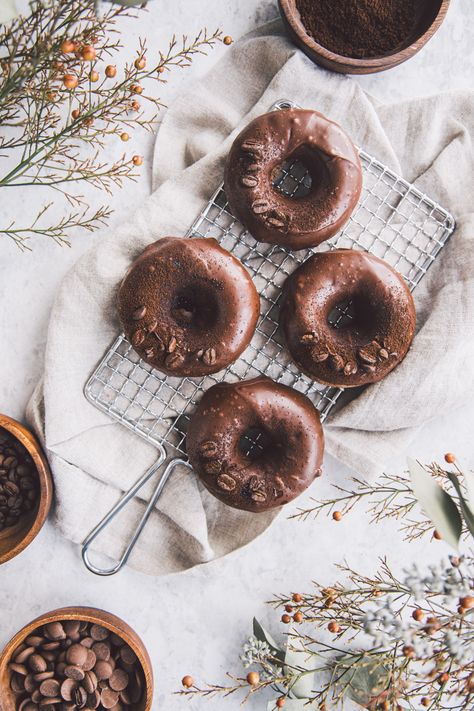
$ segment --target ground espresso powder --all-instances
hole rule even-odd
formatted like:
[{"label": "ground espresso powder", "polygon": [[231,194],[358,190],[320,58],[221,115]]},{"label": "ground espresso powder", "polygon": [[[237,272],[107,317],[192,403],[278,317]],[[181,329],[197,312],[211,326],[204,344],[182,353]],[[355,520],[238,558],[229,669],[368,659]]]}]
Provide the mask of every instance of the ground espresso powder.
[{"label": "ground espresso powder", "polygon": [[296,5],[307,32],[321,45],[338,54],[355,58],[373,57],[388,54],[406,41],[415,25],[415,0],[296,0]]}]

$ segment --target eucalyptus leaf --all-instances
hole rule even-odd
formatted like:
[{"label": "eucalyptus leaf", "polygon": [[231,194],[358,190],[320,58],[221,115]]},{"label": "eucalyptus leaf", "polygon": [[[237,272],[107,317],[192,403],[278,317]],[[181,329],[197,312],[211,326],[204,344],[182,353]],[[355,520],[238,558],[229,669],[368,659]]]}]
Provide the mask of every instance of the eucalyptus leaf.
[{"label": "eucalyptus leaf", "polygon": [[454,501],[451,497],[417,461],[408,458],[408,465],[411,478],[413,492],[425,513],[432,522],[441,536],[448,544],[457,550],[462,530],[462,520],[458,509]]},{"label": "eucalyptus leaf", "polygon": [[14,0],[0,0],[0,24],[5,24],[9,22],[15,18],[19,14],[16,7]]},{"label": "eucalyptus leaf", "polygon": [[453,485],[454,486],[459,497],[460,506],[461,510],[466,526],[474,538],[474,514],[469,505],[464,495],[457,476],[453,473],[449,472],[448,476]]},{"label": "eucalyptus leaf", "polygon": [[254,635],[259,641],[267,643],[271,650],[273,655],[283,664],[285,658],[285,654],[284,650],[280,648],[274,639],[267,630],[266,631],[254,616],[253,621],[253,631]]},{"label": "eucalyptus leaf", "polygon": [[[301,670],[309,670],[313,665],[312,658],[305,649],[302,640],[289,636],[285,657],[285,664],[288,667],[295,667]],[[310,698],[315,687],[316,680],[316,676],[315,672],[307,672],[300,679],[290,686],[291,695],[301,699],[306,699]],[[297,674],[294,669],[287,669],[292,675]]]},{"label": "eucalyptus leaf", "polygon": [[358,704],[365,707],[386,690],[390,682],[390,673],[388,668],[379,661],[375,659],[366,658],[359,661],[353,657],[346,656],[339,658],[336,662],[336,673],[339,678],[342,673],[341,683],[346,686],[346,693],[349,698]]}]

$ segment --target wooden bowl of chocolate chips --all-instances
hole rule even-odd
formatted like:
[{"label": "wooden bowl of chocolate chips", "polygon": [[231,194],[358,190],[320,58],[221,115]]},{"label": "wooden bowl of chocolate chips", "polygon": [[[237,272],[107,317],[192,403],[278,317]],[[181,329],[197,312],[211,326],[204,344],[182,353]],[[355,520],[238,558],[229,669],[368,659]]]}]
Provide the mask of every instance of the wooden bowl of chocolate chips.
[{"label": "wooden bowl of chocolate chips", "polygon": [[74,711],[79,710],[148,711],[152,708],[153,690],[153,676],[151,662],[142,640],[130,626],[115,615],[99,609],[84,607],[65,607],[42,615],[20,630],[6,646],[0,657],[0,711]]},{"label": "wooden bowl of chocolate chips", "polygon": [[0,565],[17,555],[27,547],[38,534],[45,522],[51,506],[53,494],[53,483],[48,463],[39,443],[29,430],[12,418],[0,414]]}]

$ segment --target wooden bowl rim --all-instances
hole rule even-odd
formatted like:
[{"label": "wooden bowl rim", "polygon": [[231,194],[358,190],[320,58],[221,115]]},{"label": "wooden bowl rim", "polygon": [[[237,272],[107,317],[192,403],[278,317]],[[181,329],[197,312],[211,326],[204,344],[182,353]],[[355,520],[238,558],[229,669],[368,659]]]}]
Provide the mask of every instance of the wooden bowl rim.
[{"label": "wooden bowl rim", "polygon": [[7,430],[25,447],[32,458],[37,471],[40,488],[40,498],[38,508],[32,524],[18,543],[5,554],[0,554],[0,565],[6,562],[19,554],[34,540],[45,523],[51,507],[53,498],[53,480],[48,462],[37,439],[26,427],[16,420],[6,415],[0,414],[0,428]]},{"label": "wooden bowl rim", "polygon": [[[133,649],[140,663],[145,678],[145,702],[144,711],[150,711],[152,706],[154,689],[153,672],[151,661],[144,643],[136,631],[126,622],[115,614],[99,608],[84,606],[69,606],[58,608],[40,615],[25,625],[7,642],[0,655],[0,676],[4,666],[9,663],[12,654],[16,649],[32,631],[43,625],[51,622],[69,620],[80,620],[102,625],[123,639]],[[0,687],[0,709],[2,709],[2,691]]]},{"label": "wooden bowl rim", "polygon": [[335,53],[321,45],[307,32],[302,22],[296,19],[293,9],[295,8],[296,0],[278,0],[281,11],[294,32],[308,48],[328,61],[333,63],[361,69],[374,68],[389,68],[388,65],[397,65],[412,56],[427,43],[433,34],[432,27],[439,20],[439,29],[446,16],[451,0],[440,0],[439,10],[428,28],[417,40],[401,50],[381,57],[367,58],[355,58]]}]

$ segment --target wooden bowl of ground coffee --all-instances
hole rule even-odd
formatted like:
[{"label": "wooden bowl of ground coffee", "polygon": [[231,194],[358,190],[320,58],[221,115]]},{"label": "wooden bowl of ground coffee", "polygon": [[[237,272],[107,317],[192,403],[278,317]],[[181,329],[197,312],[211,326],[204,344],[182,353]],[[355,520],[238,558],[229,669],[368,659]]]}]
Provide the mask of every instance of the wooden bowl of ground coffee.
[{"label": "wooden bowl of ground coffee", "polygon": [[153,676],[150,658],[141,639],[129,625],[115,615],[99,609],[84,607],[66,607],[41,615],[18,632],[7,645],[0,656],[0,711],[29,711],[63,709],[74,711],[84,708],[97,710],[112,709],[116,711],[150,711],[153,698]]},{"label": "wooden bowl of ground coffee", "polygon": [[52,479],[48,463],[36,438],[20,423],[5,415],[0,415],[0,565],[17,555],[29,545],[39,532],[46,520],[52,503],[53,489]]},{"label": "wooden bowl of ground coffee", "polygon": [[313,61],[333,71],[354,74],[369,74],[389,69],[400,64],[416,54],[437,31],[445,18],[450,0],[278,0],[284,23],[291,38]]}]

